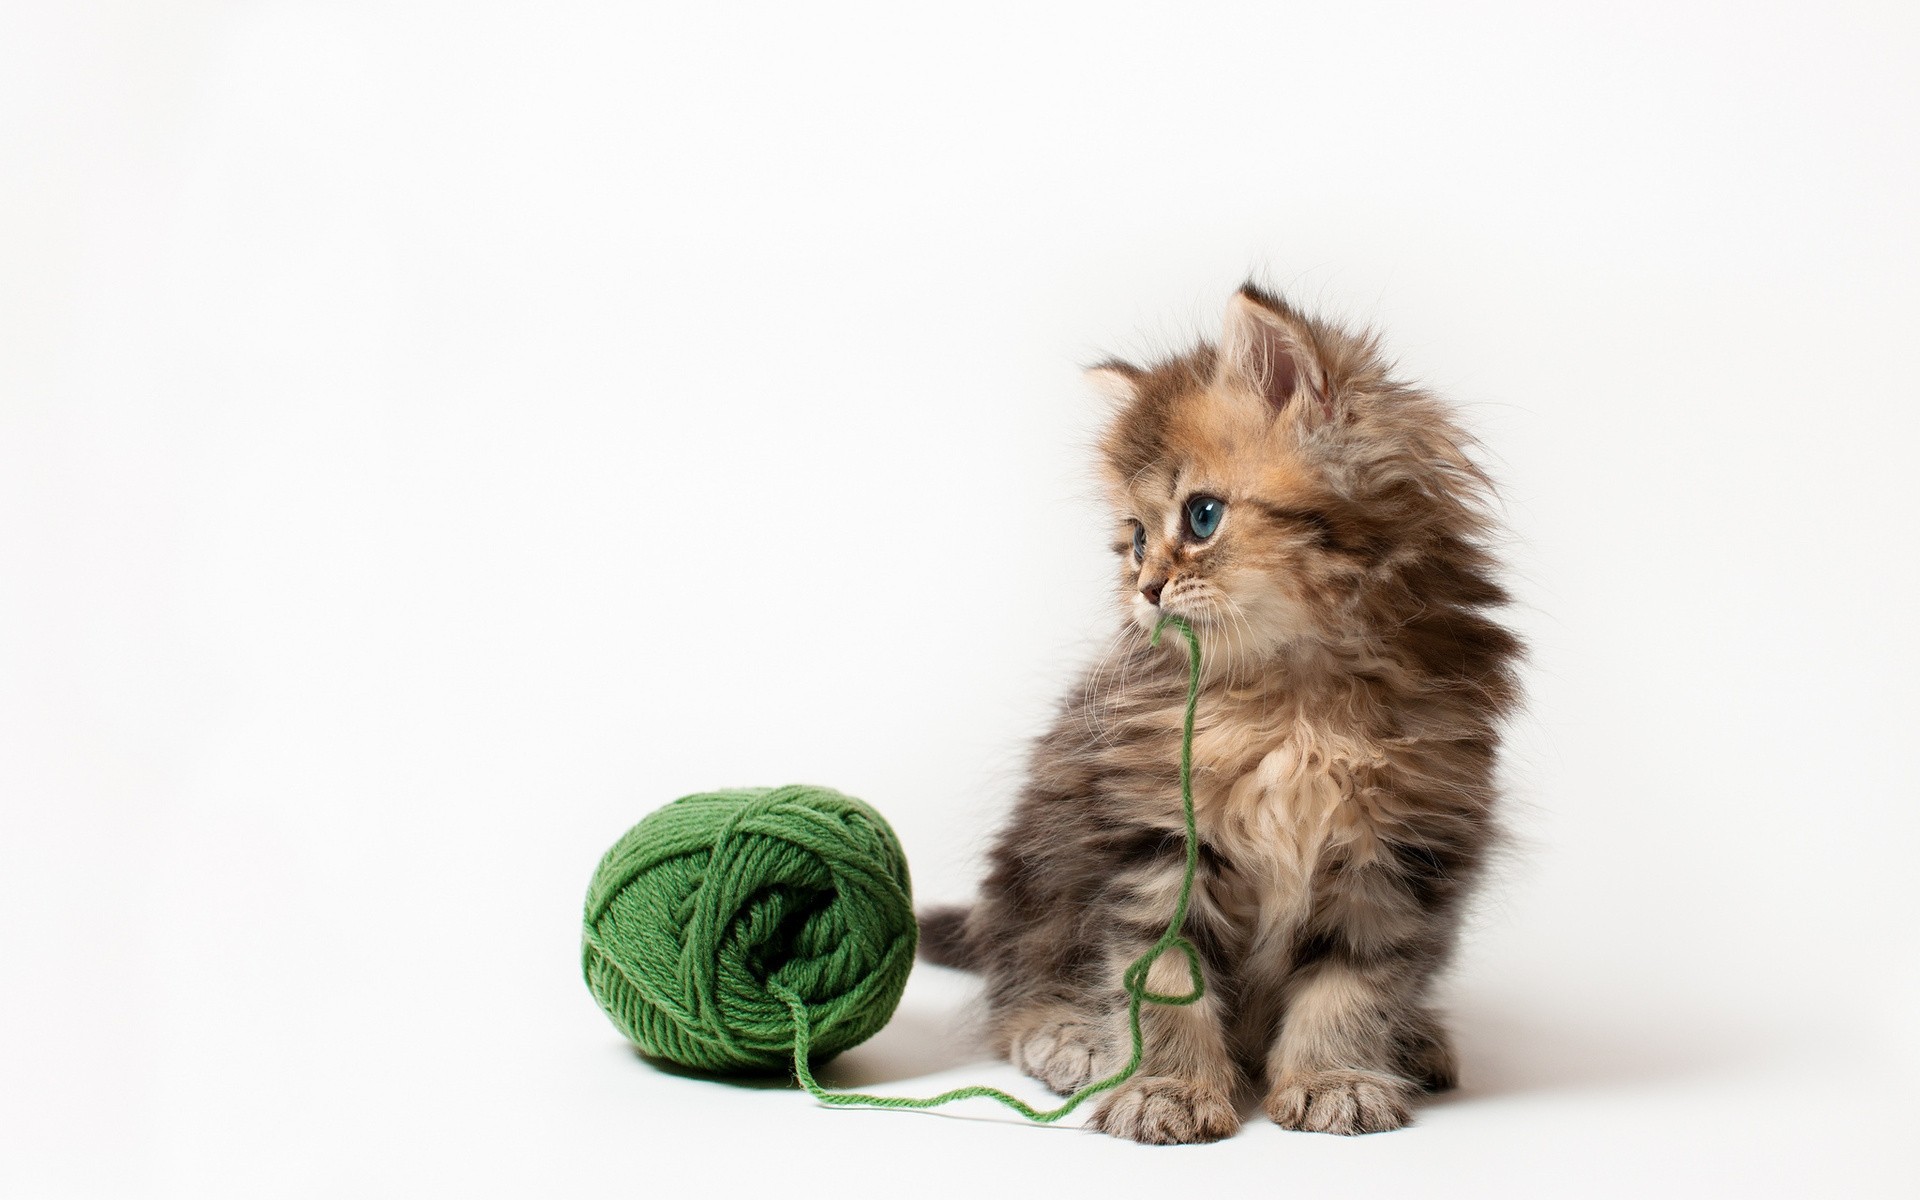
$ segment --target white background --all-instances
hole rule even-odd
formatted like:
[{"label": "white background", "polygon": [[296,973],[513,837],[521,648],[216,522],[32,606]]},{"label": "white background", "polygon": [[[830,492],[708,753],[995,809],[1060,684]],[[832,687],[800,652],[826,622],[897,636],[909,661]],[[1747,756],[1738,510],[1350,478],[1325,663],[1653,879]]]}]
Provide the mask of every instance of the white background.
[{"label": "white background", "polygon": [[[1914,331],[1920,327],[1920,28],[1912,4],[910,5],[199,3],[7,5],[0,38],[0,1192],[10,1196],[921,1194],[1888,1196],[1910,1187],[1916,1004]],[[1101,414],[1077,366],[1186,344],[1251,269],[1313,308],[1383,328],[1405,371],[1461,402],[1504,486],[1533,702],[1510,746],[1518,856],[1483,903],[1451,990],[1468,1082],[1404,1132],[1353,1140],[1283,1133],[1257,1116],[1229,1143],[1168,1151],[1019,1123],[980,1102],[943,1115],[826,1111],[801,1094],[672,1077],[629,1054],[578,979],[578,908],[599,853],[647,810],[689,790],[806,779],[867,797],[897,824],[925,899],[965,897],[1032,733],[1107,632],[1108,530],[1093,504],[1088,447]],[[976,1080],[1038,1091],[968,1040],[963,977],[922,968],[893,1027],[835,1065],[835,1080],[910,1094]]]}]

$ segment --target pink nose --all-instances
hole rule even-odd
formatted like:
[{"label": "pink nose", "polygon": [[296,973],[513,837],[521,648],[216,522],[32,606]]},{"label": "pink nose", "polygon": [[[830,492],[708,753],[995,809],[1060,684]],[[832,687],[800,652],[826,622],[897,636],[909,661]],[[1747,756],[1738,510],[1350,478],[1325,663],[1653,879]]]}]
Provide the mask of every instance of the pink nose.
[{"label": "pink nose", "polygon": [[1158,607],[1166,580],[1153,580],[1142,585],[1139,590],[1144,597],[1151,603]]}]

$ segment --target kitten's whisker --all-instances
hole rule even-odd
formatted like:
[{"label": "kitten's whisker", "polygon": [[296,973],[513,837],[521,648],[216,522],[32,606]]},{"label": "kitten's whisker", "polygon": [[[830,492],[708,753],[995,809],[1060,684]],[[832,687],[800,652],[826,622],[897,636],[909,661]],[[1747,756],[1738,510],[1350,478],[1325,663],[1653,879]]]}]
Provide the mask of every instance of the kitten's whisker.
[{"label": "kitten's whisker", "polygon": [[1125,652],[1127,629],[1123,626],[1111,635],[1099,669],[1091,681],[1087,696],[1084,719],[1091,745],[1096,747],[1111,740],[1110,708],[1121,686],[1127,658]]},{"label": "kitten's whisker", "polygon": [[1244,640],[1236,647],[1229,663],[1228,679],[1230,685],[1238,686],[1238,672],[1244,668],[1248,673],[1250,682],[1252,677],[1254,632],[1250,618],[1245,613],[1243,607],[1228,594],[1223,591],[1218,594],[1221,606],[1233,624],[1232,628],[1244,632]]},{"label": "kitten's whisker", "polygon": [[1130,693],[1134,674],[1141,661],[1140,646],[1131,636],[1131,630],[1123,630],[1123,638],[1126,642],[1119,675],[1110,689],[1107,710],[1103,717],[1103,733],[1105,741],[1112,743],[1118,740],[1118,723],[1116,717],[1126,696]]},{"label": "kitten's whisker", "polygon": [[1105,732],[1105,723],[1100,712],[1102,704],[1102,679],[1110,679],[1110,666],[1116,653],[1124,644],[1125,628],[1116,631],[1109,636],[1105,649],[1094,671],[1089,674],[1083,693],[1083,723],[1089,737],[1096,745]]}]

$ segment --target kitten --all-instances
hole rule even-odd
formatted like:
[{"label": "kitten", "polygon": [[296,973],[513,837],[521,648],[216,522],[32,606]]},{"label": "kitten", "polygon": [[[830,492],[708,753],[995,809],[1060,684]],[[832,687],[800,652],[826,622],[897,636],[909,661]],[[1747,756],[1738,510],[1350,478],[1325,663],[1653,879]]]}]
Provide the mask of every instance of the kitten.
[{"label": "kitten", "polygon": [[[1517,700],[1518,639],[1486,614],[1506,601],[1489,548],[1488,480],[1466,454],[1470,442],[1436,398],[1392,378],[1375,341],[1312,319],[1250,283],[1230,303],[1221,340],[1146,369],[1110,362],[1090,374],[1120,405],[1100,448],[1113,513],[1122,627],[1115,664],[1089,674],[1036,747],[1016,810],[996,841],[978,903],[922,915],[926,957],[983,972],[994,1048],[1062,1095],[1119,1070],[1130,1051],[1120,973],[1165,930],[1185,864],[1177,765],[1188,667],[1182,638],[1148,639],[1163,613],[1185,617],[1199,634],[1205,663],[1194,746],[1194,794],[1202,852],[1186,934],[1201,950],[1208,992],[1197,1005],[1143,1009],[1146,1056],[1139,1074],[1098,1101],[1094,1127],[1148,1143],[1208,1142],[1234,1133],[1242,1087],[1261,1087],[1265,1114],[1286,1128],[1358,1135],[1406,1125],[1416,1096],[1454,1084],[1454,1052],[1429,1000],[1434,978],[1452,956],[1466,896],[1496,840],[1494,764],[1502,720]],[[1166,953],[1147,979],[1161,993],[1187,990],[1185,958]]]}]

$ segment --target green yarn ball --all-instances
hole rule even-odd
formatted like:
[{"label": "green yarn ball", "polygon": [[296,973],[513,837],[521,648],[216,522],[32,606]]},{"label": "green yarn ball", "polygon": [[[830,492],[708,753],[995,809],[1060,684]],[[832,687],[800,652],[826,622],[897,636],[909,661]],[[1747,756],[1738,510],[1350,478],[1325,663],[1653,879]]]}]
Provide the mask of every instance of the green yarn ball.
[{"label": "green yarn ball", "polygon": [[688,795],[648,815],[613,846],[598,865],[588,893],[583,928],[583,969],[589,989],[620,1031],[645,1054],[711,1072],[769,1071],[793,1065],[795,1013],[768,985],[796,994],[805,1005],[813,1057],[822,1059],[865,1041],[887,1023],[902,995],[918,941],[906,861],[894,832],[871,806],[831,789],[796,785]]}]

